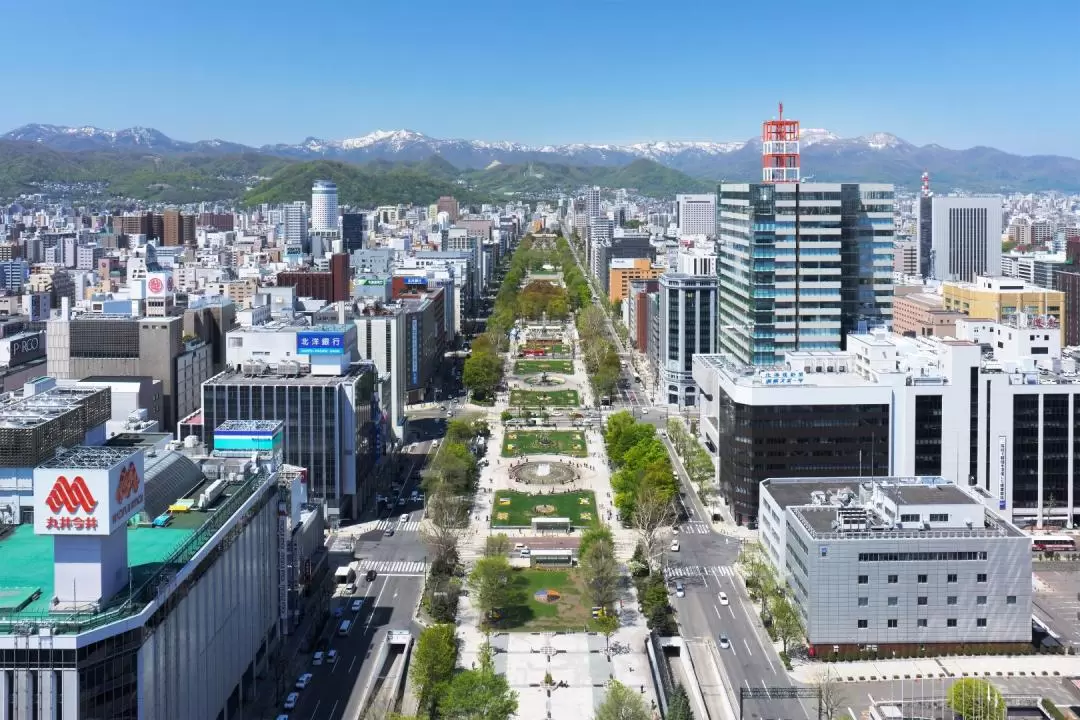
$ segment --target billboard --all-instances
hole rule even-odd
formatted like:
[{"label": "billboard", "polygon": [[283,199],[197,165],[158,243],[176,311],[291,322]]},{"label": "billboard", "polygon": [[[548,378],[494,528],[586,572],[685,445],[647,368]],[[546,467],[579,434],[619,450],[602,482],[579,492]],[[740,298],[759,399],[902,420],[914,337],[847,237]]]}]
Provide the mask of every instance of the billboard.
[{"label": "billboard", "polygon": [[34,333],[22,333],[2,341],[8,345],[6,354],[8,364],[13,366],[24,362],[28,362],[46,356],[46,340],[44,330]]},{"label": "billboard", "polygon": [[163,297],[172,293],[174,289],[173,280],[171,273],[161,272],[147,273],[146,286],[148,297]]},{"label": "billboard", "polygon": [[403,280],[405,285],[412,286],[427,285],[427,280],[426,276],[404,276]]},{"label": "billboard", "polygon": [[303,331],[296,334],[296,353],[304,355],[340,355],[346,353],[345,340],[345,333],[338,331]]},{"label": "billboard", "polygon": [[35,468],[34,473],[34,532],[40,535],[108,535],[125,527],[128,520],[144,507],[145,496],[144,456],[139,450],[109,468]]}]

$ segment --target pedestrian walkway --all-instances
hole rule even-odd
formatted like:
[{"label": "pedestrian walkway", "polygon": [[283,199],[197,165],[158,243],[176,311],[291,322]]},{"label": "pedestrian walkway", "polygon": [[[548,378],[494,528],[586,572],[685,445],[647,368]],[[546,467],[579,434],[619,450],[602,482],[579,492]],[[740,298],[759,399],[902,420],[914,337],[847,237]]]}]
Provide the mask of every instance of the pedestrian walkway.
[{"label": "pedestrian walkway", "polygon": [[735,577],[737,572],[733,565],[718,565],[716,566],[670,566],[664,570],[665,577],[669,580],[685,578],[710,576],[719,577]]},{"label": "pedestrian walkway", "polygon": [[680,533],[691,534],[709,534],[712,532],[712,528],[708,523],[701,521],[691,521],[680,524],[678,527]]},{"label": "pedestrian walkway", "polygon": [[360,571],[375,570],[379,575],[402,576],[421,576],[426,575],[427,563],[420,561],[383,561],[361,560],[359,566]]},{"label": "pedestrian walkway", "polygon": [[414,532],[418,531],[421,524],[421,521],[414,521],[402,522],[395,520],[379,520],[374,528],[381,531],[391,527],[396,532]]}]

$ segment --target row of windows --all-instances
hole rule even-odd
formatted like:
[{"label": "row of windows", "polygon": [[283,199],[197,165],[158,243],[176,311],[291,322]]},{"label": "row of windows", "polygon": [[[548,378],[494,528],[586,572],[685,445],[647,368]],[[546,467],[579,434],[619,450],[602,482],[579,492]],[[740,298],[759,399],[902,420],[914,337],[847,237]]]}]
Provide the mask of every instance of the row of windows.
[{"label": "row of windows", "polygon": [[[900,521],[903,523],[914,523],[921,522],[921,515],[917,513],[913,514],[901,514]],[[929,516],[929,522],[948,522],[950,516],[946,513],[942,514],[937,514],[931,513]]]},{"label": "row of windows", "polygon": [[[928,596],[917,596],[917,606],[929,606],[929,601]],[[899,598],[896,596],[889,596],[887,599],[887,606],[899,606]],[[869,597],[863,596],[858,598],[858,606],[863,607],[869,606]],[[958,605],[958,596],[953,595],[946,598],[946,605]],[[981,595],[976,597],[976,605],[986,605],[988,599],[986,595]],[[1015,605],[1017,600],[1016,595],[1010,595],[1006,597],[1006,605]]]},{"label": "row of windows", "polygon": [[[870,628],[868,619],[857,619],[857,628],[862,629]],[[975,618],[975,627],[983,628],[987,627],[987,618]],[[946,627],[953,628],[958,627],[958,622],[957,618],[946,618]],[[899,628],[898,618],[887,619],[887,628]],[[924,628],[929,627],[928,618],[917,618],[917,627]]]},{"label": "row of windows", "polygon": [[[947,583],[957,583],[959,575],[956,573],[947,573],[946,577]],[[917,583],[924,584],[929,581],[929,574],[917,574]],[[986,583],[988,577],[986,573],[976,573],[976,582],[981,583]],[[889,584],[897,584],[899,581],[899,575],[895,574],[891,574],[886,577]],[[858,584],[869,584],[869,575],[858,575]]]},{"label": "row of windows", "polygon": [[858,562],[920,562],[943,561],[971,561],[987,559],[987,551],[976,551],[962,552],[916,552],[894,553],[859,553]]}]

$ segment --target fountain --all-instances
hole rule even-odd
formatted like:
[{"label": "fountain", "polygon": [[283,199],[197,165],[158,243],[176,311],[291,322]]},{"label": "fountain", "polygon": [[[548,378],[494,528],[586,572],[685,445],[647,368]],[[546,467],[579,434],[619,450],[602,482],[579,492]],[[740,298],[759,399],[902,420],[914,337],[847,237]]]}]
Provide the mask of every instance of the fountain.
[{"label": "fountain", "polygon": [[551,467],[550,463],[539,463],[534,475],[538,478],[547,478],[551,473]]},{"label": "fountain", "polygon": [[569,463],[533,462],[527,462],[510,468],[510,475],[513,480],[528,485],[540,485],[549,486],[573,484],[579,477],[578,471]]}]

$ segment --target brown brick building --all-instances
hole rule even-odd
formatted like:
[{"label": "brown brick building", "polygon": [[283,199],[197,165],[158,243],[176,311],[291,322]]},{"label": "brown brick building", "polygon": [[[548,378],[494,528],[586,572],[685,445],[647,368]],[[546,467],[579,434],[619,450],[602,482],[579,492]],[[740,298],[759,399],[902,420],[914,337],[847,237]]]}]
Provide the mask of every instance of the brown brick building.
[{"label": "brown brick building", "polygon": [[277,286],[295,287],[297,297],[310,297],[322,299],[328,302],[337,302],[350,300],[351,293],[349,255],[342,253],[338,253],[331,256],[329,271],[299,271],[277,273]]}]

